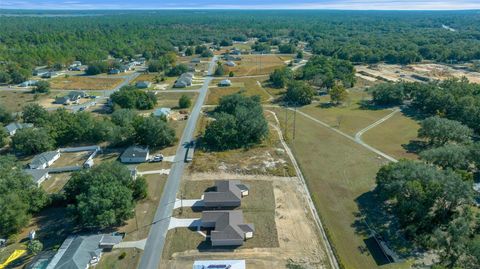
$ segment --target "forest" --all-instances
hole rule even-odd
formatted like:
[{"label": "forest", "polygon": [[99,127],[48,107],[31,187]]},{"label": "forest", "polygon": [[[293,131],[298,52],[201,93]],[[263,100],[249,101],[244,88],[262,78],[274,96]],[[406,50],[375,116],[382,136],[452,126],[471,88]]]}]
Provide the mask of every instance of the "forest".
[{"label": "forest", "polygon": [[[472,11],[442,12],[424,12],[350,11],[346,12],[334,11],[177,11],[79,11],[37,11],[33,12],[1,10],[0,15],[0,83],[11,79],[17,81],[28,76],[34,66],[61,64],[68,64],[75,60],[88,64],[103,60],[110,56],[122,58],[128,58],[141,53],[148,59],[156,59],[172,50],[174,46],[185,46],[200,45],[204,43],[229,44],[233,41],[244,41],[250,38],[258,38],[260,42],[256,46],[263,50],[265,41],[275,45],[279,38],[286,37],[296,41],[308,42],[315,54],[335,57],[353,62],[374,63],[381,61],[404,64],[424,60],[431,60],[443,62],[459,62],[480,58],[480,18]],[[451,31],[444,29],[441,25],[447,25],[456,31]],[[288,47],[282,45],[282,51],[289,51]]]}]

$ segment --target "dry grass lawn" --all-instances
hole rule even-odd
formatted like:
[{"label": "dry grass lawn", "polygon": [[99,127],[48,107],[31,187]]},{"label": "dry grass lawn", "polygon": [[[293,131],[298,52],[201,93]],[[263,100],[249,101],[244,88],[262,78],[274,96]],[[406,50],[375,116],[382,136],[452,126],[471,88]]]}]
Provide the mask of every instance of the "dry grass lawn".
[{"label": "dry grass lawn", "polygon": [[51,100],[55,95],[55,93],[45,94],[33,94],[29,92],[23,91],[0,91],[0,104],[8,110],[12,112],[17,112],[21,111],[26,104],[33,103],[41,103],[45,101]]},{"label": "dry grass lawn", "polygon": [[230,71],[234,72],[235,76],[244,76],[259,75],[268,74],[272,73],[274,69],[285,66],[284,60],[280,57],[275,55],[243,55],[241,61],[236,62],[237,66],[233,67],[226,67],[227,75]]},{"label": "dry grass lawn", "polygon": [[363,134],[362,138],[364,142],[398,159],[406,158],[409,159],[417,159],[418,157],[416,154],[407,152],[407,150],[401,145],[406,145],[412,140],[416,140],[419,127],[419,123],[413,119],[401,113],[397,113],[391,118],[379,125]]},{"label": "dry grass lawn", "polygon": [[54,78],[50,80],[51,86],[52,89],[69,90],[110,90],[121,84],[124,79],[122,78],[89,77],[85,76],[71,76],[69,77],[60,77]]},{"label": "dry grass lawn", "polygon": [[[135,268],[140,260],[142,255],[143,251],[132,248],[127,249],[115,249],[110,252],[104,253],[101,258],[99,264],[95,266],[95,269],[113,269],[111,268],[120,269],[128,269]],[[125,258],[120,258],[121,253],[125,253]]]},{"label": "dry grass lawn", "polygon": [[374,110],[361,108],[360,103],[361,101],[370,99],[370,96],[365,92],[361,90],[351,90],[349,94],[349,100],[344,105],[336,106],[330,106],[330,97],[327,95],[318,97],[319,101],[307,106],[301,108],[301,110],[315,118],[324,122],[348,134],[353,135],[357,132],[373,123],[392,112],[391,110],[385,109]]},{"label": "dry grass lawn", "polygon": [[50,178],[44,181],[41,185],[42,188],[48,193],[57,193],[61,191],[70,178],[71,177],[71,173],[50,173]]},{"label": "dry grass lawn", "polygon": [[[239,92],[243,93],[247,96],[252,96],[256,95],[260,96],[263,103],[269,100],[270,96],[266,90],[262,88],[261,83],[268,79],[268,77],[263,78],[229,78],[232,82],[232,87],[214,87],[209,89],[208,97],[206,103],[206,104],[211,105],[217,105],[221,97]],[[210,85],[217,85],[220,80],[214,80]]]}]

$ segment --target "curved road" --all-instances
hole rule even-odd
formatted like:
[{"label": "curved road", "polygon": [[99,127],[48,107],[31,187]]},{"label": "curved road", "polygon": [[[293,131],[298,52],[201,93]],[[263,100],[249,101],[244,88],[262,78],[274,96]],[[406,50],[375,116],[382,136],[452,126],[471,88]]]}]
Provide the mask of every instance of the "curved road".
[{"label": "curved road", "polygon": [[205,80],[196,103],[188,120],[179,144],[176,154],[175,160],[172,166],[153,221],[149,233],[143,254],[138,269],[155,269],[159,268],[168,228],[176,199],[176,195],[179,189],[181,180],[185,167],[184,159],[186,152],[186,145],[192,140],[196,125],[199,116],[208,91],[208,86],[213,78],[209,76],[214,73],[213,72],[217,59],[215,55],[209,64],[208,71],[208,76]]}]

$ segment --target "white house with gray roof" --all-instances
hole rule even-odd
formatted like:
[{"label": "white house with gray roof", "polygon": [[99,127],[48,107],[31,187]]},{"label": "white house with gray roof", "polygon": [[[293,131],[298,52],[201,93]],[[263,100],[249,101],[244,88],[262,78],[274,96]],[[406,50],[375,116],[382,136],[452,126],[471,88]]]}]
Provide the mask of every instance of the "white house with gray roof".
[{"label": "white house with gray roof", "polygon": [[31,161],[29,165],[30,170],[31,169],[45,169],[51,165],[57,160],[60,158],[61,153],[57,150],[58,151],[51,151],[42,153],[35,156]]},{"label": "white house with gray roof", "polygon": [[99,235],[77,236],[71,236],[66,239],[61,246],[46,268],[47,269],[86,269],[97,264],[101,260],[102,251],[112,249],[114,245],[119,244],[122,240],[122,236],[103,234],[97,234]]},{"label": "white house with gray roof", "polygon": [[174,84],[174,88],[184,88],[192,85],[193,77],[193,73],[184,73],[176,80]]},{"label": "white house with gray roof", "polygon": [[131,146],[124,151],[120,157],[120,159],[122,163],[140,163],[147,162],[149,159],[149,151],[148,147],[132,146]]},{"label": "white house with gray roof", "polygon": [[29,123],[22,123],[15,122],[8,124],[5,128],[8,134],[11,136],[15,135],[16,131],[20,129],[27,128],[32,128],[33,126],[33,124]]},{"label": "white house with gray roof", "polygon": [[241,199],[249,194],[249,190],[247,186],[239,182],[241,181],[229,180],[220,180],[215,182],[215,191],[205,192],[203,196],[203,202],[205,207],[218,208],[237,207],[241,205]]},{"label": "white house with gray roof", "polygon": [[25,169],[24,171],[31,176],[33,181],[37,186],[38,187],[47,179],[50,177],[50,176],[47,170],[43,169]]}]

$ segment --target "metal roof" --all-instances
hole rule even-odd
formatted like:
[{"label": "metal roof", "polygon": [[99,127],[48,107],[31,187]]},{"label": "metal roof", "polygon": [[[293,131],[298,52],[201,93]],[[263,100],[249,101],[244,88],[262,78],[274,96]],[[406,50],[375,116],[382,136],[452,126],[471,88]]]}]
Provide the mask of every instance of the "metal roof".
[{"label": "metal roof", "polygon": [[20,123],[14,122],[9,124],[5,127],[8,132],[9,133],[10,133],[23,128],[29,128],[33,127],[33,124],[29,123]]}]

